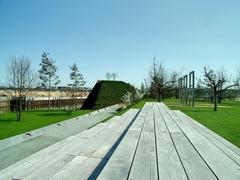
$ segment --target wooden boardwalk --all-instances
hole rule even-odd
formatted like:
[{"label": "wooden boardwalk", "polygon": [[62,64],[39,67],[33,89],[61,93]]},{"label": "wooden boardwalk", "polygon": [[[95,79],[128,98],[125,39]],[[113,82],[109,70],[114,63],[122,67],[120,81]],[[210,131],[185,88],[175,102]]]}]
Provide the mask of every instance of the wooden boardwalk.
[{"label": "wooden boardwalk", "polygon": [[171,180],[186,179],[193,180],[197,179],[202,180],[220,179],[227,180],[240,180],[240,149],[205,127],[181,112],[169,110],[163,103],[147,103],[140,112],[135,109],[130,110],[121,116],[99,125],[47,148],[40,151],[8,167],[0,172],[0,179],[44,179],[65,180],[94,179],[107,180],[111,179],[116,180],[134,179],[139,180],[152,180],[156,179]]}]

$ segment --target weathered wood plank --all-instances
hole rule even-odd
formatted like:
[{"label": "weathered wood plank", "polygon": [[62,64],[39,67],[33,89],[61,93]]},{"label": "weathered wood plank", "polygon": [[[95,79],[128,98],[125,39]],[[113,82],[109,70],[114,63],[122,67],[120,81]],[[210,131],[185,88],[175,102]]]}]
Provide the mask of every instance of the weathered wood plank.
[{"label": "weathered wood plank", "polygon": [[108,180],[113,178],[119,180],[123,179],[127,179],[133,159],[137,145],[140,134],[140,131],[130,130],[129,130],[115,151],[109,161],[104,168],[98,178],[98,179],[103,180]]},{"label": "weathered wood plank", "polygon": [[154,109],[154,113],[155,127],[155,131],[163,132],[167,133],[165,132],[169,132],[168,131],[162,116],[160,112],[157,104],[154,104],[153,109]]},{"label": "weathered wood plank", "polygon": [[158,159],[158,165],[159,179],[175,180],[178,179],[178,180],[182,179],[186,180],[187,178],[182,165],[178,156],[172,140],[169,134],[167,133],[162,133],[157,131],[156,133],[157,147],[158,153],[157,151]]},{"label": "weathered wood plank", "polygon": [[210,169],[209,168],[205,163],[191,144],[186,137],[182,134],[172,134],[172,137],[176,146],[178,152],[183,164],[187,174],[190,180],[194,179],[195,180],[215,180],[217,179]]},{"label": "weathered wood plank", "polygon": [[166,110],[165,110],[160,107],[161,108],[159,108],[163,118],[165,122],[170,133],[182,133],[182,132],[177,125],[173,120]]},{"label": "weathered wood plank", "polygon": [[143,127],[143,132],[154,132],[154,119],[152,106],[147,113],[146,116],[145,121]]},{"label": "weathered wood plank", "polygon": [[207,129],[208,128],[201,128],[198,124],[194,123],[191,119],[189,119],[181,113],[177,112],[173,112],[173,114],[174,114],[180,118],[181,118],[187,122],[200,133],[204,136],[210,141],[214,144],[220,149],[229,157],[235,161],[239,166],[240,164],[240,157],[237,153],[227,146],[220,141],[209,133]]},{"label": "weathered wood plank", "polygon": [[185,117],[189,120],[189,123],[191,120],[191,123],[197,125],[194,127],[200,127],[197,129],[201,129],[205,134],[208,134],[226,146],[234,152],[240,156],[240,148],[239,148],[233,144],[217,134],[211,130],[204,126],[200,123],[188,116],[180,111],[176,111],[180,114]]},{"label": "weathered wood plank", "polygon": [[240,169],[239,165],[238,165],[210,141],[207,139],[189,124],[182,119],[178,118],[173,118],[183,131],[187,137],[191,142],[198,152],[203,158],[208,165],[216,175],[219,179],[223,179],[230,180],[228,179],[235,180],[239,180],[240,178],[240,173],[239,169]]},{"label": "weathered wood plank", "polygon": [[31,179],[37,180],[48,179],[58,172],[60,170],[66,165],[73,160],[75,156],[68,155],[66,154],[61,155],[63,156],[55,157],[55,158],[50,160],[47,162],[42,166],[38,166],[38,168],[37,169],[26,176],[27,175],[22,176],[22,177],[17,175],[13,177],[15,178],[13,179],[18,179],[33,180]]},{"label": "weathered wood plank", "polygon": [[129,179],[148,180],[146,179],[156,180],[158,179],[157,170],[156,148],[155,143],[155,137],[154,132],[142,132],[141,134],[139,143],[130,173]]},{"label": "weathered wood plank", "polygon": [[101,160],[100,158],[89,158],[82,156],[78,156],[71,162],[60,171],[51,178],[53,180],[70,180],[68,179],[75,180],[82,180],[87,179],[93,170],[94,170]]},{"label": "weathered wood plank", "polygon": [[[67,139],[55,146],[54,145],[28,157],[23,160],[15,165],[9,167],[8,170],[5,170],[4,177],[12,178],[14,174],[15,177],[23,178],[36,173],[49,162],[54,161],[59,157],[63,156],[67,154],[71,155],[76,155],[79,153],[78,150],[84,150],[85,148],[86,152],[82,152],[83,154],[90,155],[95,152],[97,148],[101,147],[102,143],[104,143],[106,139],[111,137],[112,131],[114,131],[121,127],[123,132],[124,129],[136,114],[139,110],[131,110],[130,113],[128,111],[128,116],[123,116],[126,120],[126,122],[122,121],[113,122],[109,122],[104,125],[98,125],[92,128],[96,131],[88,130],[87,132],[79,134],[73,137]],[[103,133],[98,133],[100,129]],[[88,148],[86,147],[87,143],[89,145]],[[99,137],[99,141],[97,140]],[[104,155],[103,153],[102,151],[102,155]],[[120,132],[119,135],[120,137]]]}]

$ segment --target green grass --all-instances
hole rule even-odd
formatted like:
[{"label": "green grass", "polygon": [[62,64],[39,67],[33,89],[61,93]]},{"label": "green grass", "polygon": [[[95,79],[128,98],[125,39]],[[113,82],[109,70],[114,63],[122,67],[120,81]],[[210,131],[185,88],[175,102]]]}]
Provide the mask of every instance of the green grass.
[{"label": "green grass", "polygon": [[26,132],[32,130],[39,128],[55,123],[69,119],[78,116],[91,112],[93,111],[91,110],[82,110],[74,112],[70,115],[65,112],[61,111],[53,111],[49,112],[45,110],[36,110],[38,111],[33,111],[23,112],[22,115],[22,120],[20,121],[16,121],[16,114],[14,113],[8,113],[1,115],[0,116],[0,139],[3,139],[9,137]]},{"label": "green grass", "polygon": [[176,110],[180,110],[199,122],[210,129],[234,144],[239,147],[240,147],[240,102],[234,101],[224,101],[219,105],[217,113],[213,111],[213,104],[209,103],[210,102],[197,101],[195,105],[197,106],[194,108],[188,106],[180,105],[179,101],[178,101],[174,99],[168,99],[164,101],[166,105],[172,109]]}]

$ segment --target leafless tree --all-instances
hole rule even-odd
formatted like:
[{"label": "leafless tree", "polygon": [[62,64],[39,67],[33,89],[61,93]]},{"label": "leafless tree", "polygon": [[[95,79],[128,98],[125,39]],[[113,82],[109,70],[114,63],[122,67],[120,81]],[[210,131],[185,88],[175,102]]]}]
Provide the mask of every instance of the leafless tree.
[{"label": "leafless tree", "polygon": [[7,76],[6,80],[7,82],[7,86],[14,91],[14,98],[16,101],[17,116],[17,120],[20,121],[21,119],[22,106],[23,104],[24,98],[26,98],[28,94],[30,88],[33,88],[36,84],[36,75],[34,72],[31,67],[31,63],[28,57],[22,57],[20,58],[12,57],[8,65],[7,66]]},{"label": "leafless tree", "polygon": [[115,81],[118,75],[116,74],[118,73],[112,73],[112,76],[111,74],[113,81]]},{"label": "leafless tree", "polygon": [[206,67],[204,67],[204,77],[203,82],[201,79],[201,83],[205,85],[207,88],[211,89],[213,97],[214,103],[214,111],[217,111],[218,98],[221,98],[222,92],[226,91],[230,88],[237,86],[238,86],[238,83],[234,82],[234,84],[231,84],[231,80],[230,79],[224,71],[214,72],[215,71]]},{"label": "leafless tree", "polygon": [[109,80],[112,78],[112,73],[108,72],[105,74],[106,79]]},{"label": "leafless tree", "polygon": [[240,67],[238,67],[237,70],[237,72],[235,80],[234,79],[235,84],[239,85],[238,86],[239,91],[240,89]]},{"label": "leafless tree", "polygon": [[133,92],[126,91],[126,92],[121,99],[127,106],[129,106],[133,103],[134,99],[134,95]]},{"label": "leafless tree", "polygon": [[153,98],[157,98],[159,101],[162,100],[163,100],[165,92],[169,91],[170,90],[174,87],[176,81],[179,74],[175,71],[173,71],[170,77],[164,67],[162,62],[158,63],[156,61],[156,57],[154,57],[152,67],[149,73],[150,83],[150,94]]}]

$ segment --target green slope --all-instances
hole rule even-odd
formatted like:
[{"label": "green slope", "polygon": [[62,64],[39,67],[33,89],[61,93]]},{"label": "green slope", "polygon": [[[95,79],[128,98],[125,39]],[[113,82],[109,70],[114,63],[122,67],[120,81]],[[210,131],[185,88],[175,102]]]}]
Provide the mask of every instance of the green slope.
[{"label": "green slope", "polygon": [[82,109],[98,109],[112,105],[120,103],[122,103],[121,99],[126,92],[127,91],[132,92],[134,91],[134,87],[129,84],[122,81],[98,81],[92,90],[88,97],[84,103],[82,107]]}]

